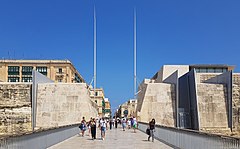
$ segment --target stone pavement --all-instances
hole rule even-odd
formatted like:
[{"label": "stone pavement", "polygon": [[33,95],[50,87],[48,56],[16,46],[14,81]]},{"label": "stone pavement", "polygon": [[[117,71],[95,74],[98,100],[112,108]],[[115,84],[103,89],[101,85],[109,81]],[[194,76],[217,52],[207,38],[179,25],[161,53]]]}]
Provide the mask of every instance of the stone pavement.
[{"label": "stone pavement", "polygon": [[148,136],[144,133],[140,131],[137,130],[135,134],[132,129],[124,131],[120,128],[116,129],[114,128],[111,130],[108,129],[106,132],[106,136],[105,140],[101,140],[100,136],[100,132],[98,128],[97,134],[97,138],[96,140],[92,140],[90,136],[88,135],[88,131],[87,129],[86,133],[84,137],[77,135],[64,141],[53,146],[47,149],[81,149],[79,148],[86,149],[170,149],[172,148],[163,143],[155,139],[154,142],[148,141],[147,138]]}]

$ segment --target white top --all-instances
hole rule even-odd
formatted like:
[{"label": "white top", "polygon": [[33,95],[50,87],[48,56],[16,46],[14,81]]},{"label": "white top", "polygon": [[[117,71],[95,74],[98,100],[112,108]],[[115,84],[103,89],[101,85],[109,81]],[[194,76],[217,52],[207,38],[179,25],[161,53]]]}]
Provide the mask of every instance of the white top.
[{"label": "white top", "polygon": [[137,122],[136,118],[133,118],[133,124],[136,125],[137,123]]},{"label": "white top", "polygon": [[100,120],[100,126],[102,127],[106,127],[106,121],[104,120]]},{"label": "white top", "polygon": [[128,120],[128,125],[131,125],[131,122],[132,121]]}]

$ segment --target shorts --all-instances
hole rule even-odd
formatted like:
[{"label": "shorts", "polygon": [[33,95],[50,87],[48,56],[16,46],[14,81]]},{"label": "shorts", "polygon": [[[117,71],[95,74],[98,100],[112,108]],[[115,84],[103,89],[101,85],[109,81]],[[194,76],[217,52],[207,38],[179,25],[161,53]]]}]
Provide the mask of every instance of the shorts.
[{"label": "shorts", "polygon": [[136,130],[137,126],[136,123],[135,125],[134,123],[133,128],[135,128]]},{"label": "shorts", "polygon": [[101,127],[101,131],[105,131],[104,132],[106,131],[106,127]]}]

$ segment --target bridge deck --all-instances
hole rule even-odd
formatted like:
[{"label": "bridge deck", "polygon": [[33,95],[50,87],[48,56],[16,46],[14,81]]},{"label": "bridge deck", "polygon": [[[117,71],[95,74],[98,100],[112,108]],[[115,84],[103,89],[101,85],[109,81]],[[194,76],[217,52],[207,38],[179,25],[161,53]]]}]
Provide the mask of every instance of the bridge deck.
[{"label": "bridge deck", "polygon": [[155,139],[154,142],[148,141],[147,138],[148,136],[142,132],[141,132],[137,130],[135,134],[132,129],[124,131],[120,128],[116,129],[114,128],[111,130],[107,129],[106,133],[106,137],[105,140],[101,140],[100,137],[100,132],[98,129],[97,134],[97,138],[96,140],[92,140],[87,131],[84,137],[77,135],[51,147],[48,149],[73,149],[82,148],[86,149],[90,148],[109,149],[138,149],[170,149],[172,148],[163,143]]}]

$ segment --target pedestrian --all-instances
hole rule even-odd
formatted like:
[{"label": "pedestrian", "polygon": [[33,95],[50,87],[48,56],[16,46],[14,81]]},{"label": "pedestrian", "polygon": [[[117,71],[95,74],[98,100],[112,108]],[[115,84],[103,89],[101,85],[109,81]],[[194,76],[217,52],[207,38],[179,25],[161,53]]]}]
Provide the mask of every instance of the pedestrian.
[{"label": "pedestrian", "polygon": [[107,125],[106,126],[106,121],[103,117],[100,121],[100,125],[101,135],[102,140],[106,139],[105,138],[105,134]]},{"label": "pedestrian", "polygon": [[112,125],[113,123],[112,119],[110,119],[109,123],[110,131],[112,129]]},{"label": "pedestrian", "polygon": [[122,125],[123,131],[125,131],[126,125],[126,119],[124,117],[122,120]]},{"label": "pedestrian", "polygon": [[117,119],[115,119],[115,127],[116,129],[118,124]]},{"label": "pedestrian", "polygon": [[155,119],[153,118],[149,123],[149,125],[150,133],[148,137],[148,141],[150,141],[150,137],[152,137],[152,142],[154,142],[154,138],[155,124]]},{"label": "pedestrian", "polygon": [[96,139],[96,122],[94,118],[93,118],[90,123],[91,131],[91,135],[93,140]]},{"label": "pedestrian", "polygon": [[133,117],[130,118],[131,124],[131,129],[133,126]]},{"label": "pedestrian", "polygon": [[129,118],[127,121],[128,127],[129,130],[131,127],[131,120]]},{"label": "pedestrian", "polygon": [[133,117],[133,125],[134,133],[136,133],[137,123],[137,121],[135,117]]},{"label": "pedestrian", "polygon": [[86,132],[86,122],[85,117],[83,117],[81,122],[80,127],[82,134],[83,137],[84,135],[85,130]]},{"label": "pedestrian", "polygon": [[92,116],[89,121],[88,123],[87,121],[87,127],[89,131],[89,133],[88,131],[90,137],[91,132],[91,128],[90,124],[92,120]]}]

